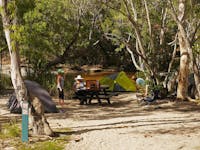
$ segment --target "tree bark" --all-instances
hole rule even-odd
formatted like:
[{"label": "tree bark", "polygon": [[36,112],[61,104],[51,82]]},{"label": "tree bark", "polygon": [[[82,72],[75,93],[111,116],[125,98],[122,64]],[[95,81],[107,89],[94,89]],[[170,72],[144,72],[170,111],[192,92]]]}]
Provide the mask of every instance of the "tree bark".
[{"label": "tree bark", "polygon": [[[188,38],[184,29],[183,22],[184,22],[185,4],[185,0],[179,0],[179,14],[177,18],[176,15],[176,14],[171,1],[171,4],[173,9],[172,10],[172,16],[173,18],[176,22],[178,26],[179,32],[178,36],[179,38],[179,42],[181,54],[180,67],[180,68],[183,73],[178,75],[183,77],[178,84],[177,94],[177,98],[184,99],[186,99],[187,93],[184,92],[187,91],[188,87],[188,83],[189,67],[189,59],[190,57],[190,62],[194,73],[195,85],[198,93],[198,97],[200,97],[200,77],[197,65],[193,56],[193,52]],[[182,80],[184,81],[185,78],[185,84],[182,85]],[[186,86],[184,87],[182,89],[182,86]],[[180,85],[180,90],[179,87],[179,83]],[[187,80],[186,78],[187,75]],[[185,74],[184,72],[185,70]]]},{"label": "tree bark", "polygon": [[179,31],[178,32],[178,36],[180,51],[181,56],[180,57],[180,66],[178,80],[177,97],[177,98],[182,100],[186,100],[188,96],[188,85],[189,67],[189,55],[188,48],[186,42],[186,37],[183,33],[183,29],[184,30],[181,25],[181,22],[184,22],[185,8],[185,0],[179,0],[178,9],[178,14],[177,18],[172,4],[173,11],[172,15],[174,19],[177,23]]},{"label": "tree bark", "polygon": [[152,50],[155,51],[155,48],[152,36],[152,28],[150,19],[148,6],[146,0],[143,0],[144,2],[146,13],[147,20],[149,32],[150,41]]},{"label": "tree bark", "polygon": [[[175,40],[173,41],[174,45],[174,49],[172,55],[171,60],[168,67],[168,71],[163,83],[164,88],[168,88],[168,85],[167,87],[169,80],[169,76],[171,75],[169,75],[171,71],[174,60],[176,55],[177,43],[177,35],[176,33]],[[170,93],[171,91],[170,92],[171,89],[171,88],[167,90],[169,91]]]},{"label": "tree bark", "polygon": [[135,21],[131,14],[131,12],[128,5],[128,1],[127,0],[123,0],[125,6],[126,12],[127,10],[127,16],[126,14],[122,14],[124,15],[128,18],[134,30],[136,35],[136,39],[138,43],[138,46],[140,51],[140,55],[141,57],[144,61],[145,68],[149,71],[150,75],[150,78],[153,77],[155,78],[156,82],[157,85],[159,82],[158,77],[157,79],[157,75],[155,71],[149,64],[147,60],[148,60],[146,55],[144,45],[142,41],[142,38],[140,30],[139,30],[137,22]]},{"label": "tree bark", "polygon": [[[163,47],[165,36],[165,26],[167,15],[167,8],[166,7],[162,9],[162,17],[161,15],[162,20],[160,34],[160,43],[159,43],[161,47]],[[162,49],[163,51],[163,48]]]},{"label": "tree bark", "polygon": [[185,46],[185,42],[180,32],[179,31],[178,35],[180,50],[181,54],[180,63],[180,67],[178,79],[177,97],[177,98],[183,100],[187,99],[188,95],[188,84],[189,68],[189,54],[187,50],[187,47]]},{"label": "tree bark", "polygon": [[132,61],[137,70],[142,71],[140,72],[144,72],[143,68],[142,68],[138,65],[134,56],[133,51],[131,51],[129,47],[127,46],[129,45],[126,45],[126,49],[131,56]]},{"label": "tree bark", "polygon": [[78,35],[80,31],[81,25],[81,23],[80,18],[78,22],[78,26],[77,30],[74,35],[72,39],[68,45],[66,45],[65,52],[64,50],[63,54],[57,57],[53,60],[47,63],[46,67],[44,68],[48,68],[56,65],[60,63],[65,63],[65,62],[67,58],[68,57],[69,57],[70,50],[71,48],[78,39]]},{"label": "tree bark", "polygon": [[[11,60],[11,66],[10,64],[11,72],[11,78],[12,82],[16,95],[17,99],[20,103],[23,101],[28,101],[28,97],[27,90],[22,77],[20,70],[20,65],[19,48],[17,43],[15,39],[12,38],[11,33],[12,35],[15,31],[11,29],[12,25],[17,25],[16,15],[14,19],[11,19],[11,17],[9,13],[8,6],[7,8],[9,1],[7,0],[0,0],[1,13],[3,25],[4,33],[5,31],[5,36],[7,43],[10,56]],[[37,110],[42,110],[42,106],[40,101],[38,99],[34,98],[34,100],[32,97],[33,109],[30,118],[32,117],[36,119],[33,120],[33,125],[34,133],[38,135],[43,134],[50,135],[54,134],[48,125],[48,124],[44,115],[44,111],[39,111]],[[35,116],[36,113],[37,115],[37,117],[33,117]],[[29,97],[30,99],[31,102],[31,97]],[[37,103],[34,102],[37,101]]]},{"label": "tree bark", "polygon": [[30,118],[29,120],[31,128],[32,128],[33,135],[46,135],[53,136],[54,134],[47,121],[44,115],[44,107],[41,102],[37,97],[31,96],[30,97],[32,104],[33,107],[31,108],[29,112]]},{"label": "tree bark", "polygon": [[[7,5],[8,5],[8,1],[6,0],[0,0],[1,13],[3,26],[4,31],[6,40],[8,47],[9,52],[11,60],[11,66],[10,64],[11,74],[11,78],[12,82],[16,95],[17,98],[20,102],[24,100],[27,100],[27,90],[23,81],[20,70],[19,52],[18,46],[16,42],[11,37],[12,32],[14,32],[15,31],[11,31],[10,26],[11,28],[11,21],[10,17],[7,12],[8,12]],[[16,21],[13,21],[13,25],[16,25]]]}]

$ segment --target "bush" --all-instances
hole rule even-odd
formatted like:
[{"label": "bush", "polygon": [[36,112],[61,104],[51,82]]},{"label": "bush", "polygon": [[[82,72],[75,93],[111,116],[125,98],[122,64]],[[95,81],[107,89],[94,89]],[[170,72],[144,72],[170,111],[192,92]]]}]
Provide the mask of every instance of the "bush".
[{"label": "bush", "polygon": [[4,74],[0,74],[0,90],[2,90],[12,88],[12,84],[11,77],[8,75]]},{"label": "bush", "polygon": [[[50,95],[54,96],[57,95],[56,78],[56,74],[55,74],[48,72],[41,72],[41,74],[39,75],[32,74],[27,77],[28,80],[36,81],[37,82],[50,93]],[[72,97],[73,89],[72,89],[74,81],[75,74],[71,73],[66,73],[64,79],[65,77],[65,85],[64,89],[65,95],[67,98],[71,98]]]},{"label": "bush", "polygon": [[21,133],[21,131],[19,127],[16,123],[8,123],[10,124],[6,124],[2,125],[0,132],[0,137],[3,138],[9,138],[16,137],[20,137]]},{"label": "bush", "polygon": [[18,150],[63,150],[65,146],[68,142],[70,138],[69,136],[64,136],[56,138],[55,138],[51,140],[47,140],[43,141],[40,139],[38,139],[39,141],[28,143],[22,143],[21,141],[14,144],[14,147],[17,147]]},{"label": "bush", "polygon": [[32,144],[27,145],[26,143],[20,143],[20,145],[17,145],[18,149],[19,150],[63,150],[64,146],[64,144],[54,141],[42,141],[44,142],[39,142]]}]

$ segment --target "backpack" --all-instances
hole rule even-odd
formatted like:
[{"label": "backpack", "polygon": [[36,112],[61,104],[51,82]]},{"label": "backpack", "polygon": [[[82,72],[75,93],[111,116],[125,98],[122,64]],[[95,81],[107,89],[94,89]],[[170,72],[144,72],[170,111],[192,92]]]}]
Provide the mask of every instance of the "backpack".
[{"label": "backpack", "polygon": [[13,95],[15,94],[11,95],[11,97],[10,97],[8,102],[7,105],[7,106],[11,113],[21,113],[22,111],[20,104],[17,99],[15,95]]}]

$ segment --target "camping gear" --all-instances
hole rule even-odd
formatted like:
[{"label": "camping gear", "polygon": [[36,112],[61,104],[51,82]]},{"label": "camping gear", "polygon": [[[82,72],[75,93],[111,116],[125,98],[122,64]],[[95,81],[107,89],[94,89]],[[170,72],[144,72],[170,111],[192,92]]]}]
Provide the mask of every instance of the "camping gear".
[{"label": "camping gear", "polygon": [[20,104],[16,98],[16,96],[14,92],[10,97],[7,103],[7,107],[10,111],[10,113],[15,113],[20,114],[22,111]]},{"label": "camping gear", "polygon": [[136,80],[136,84],[141,86],[145,86],[145,80],[141,78],[137,78]]},{"label": "camping gear", "polygon": [[[29,93],[36,97],[40,100],[44,107],[46,113],[56,113],[58,112],[58,108],[57,110],[56,105],[49,94],[45,89],[41,87],[41,85],[36,82],[28,80],[25,80],[24,82]],[[11,113],[21,113],[20,109],[21,109],[18,101],[17,100],[15,94],[12,94],[8,102],[7,106]]]},{"label": "camping gear", "polygon": [[112,91],[121,91],[119,92],[126,91],[136,91],[136,86],[134,82],[127,76],[125,72],[122,71],[122,72],[117,73],[106,76],[101,79],[100,80],[100,84],[103,85],[107,85],[109,86],[109,90]]}]

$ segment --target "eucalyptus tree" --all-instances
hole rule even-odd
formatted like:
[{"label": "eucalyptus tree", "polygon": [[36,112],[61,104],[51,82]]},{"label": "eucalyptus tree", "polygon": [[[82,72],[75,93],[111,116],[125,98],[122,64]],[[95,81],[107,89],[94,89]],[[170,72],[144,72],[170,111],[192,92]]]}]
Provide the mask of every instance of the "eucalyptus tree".
[{"label": "eucalyptus tree", "polygon": [[[21,44],[23,49],[23,55],[24,53],[28,59],[29,57],[31,64],[35,64],[34,70],[40,67],[47,68],[54,66],[60,63],[76,63],[86,53],[87,48],[94,44],[97,40],[97,34],[94,29],[94,25],[96,21],[96,16],[101,9],[96,4],[95,6],[95,1],[90,1],[82,0],[84,1],[72,0],[50,0],[52,1],[44,0],[42,1],[38,0],[34,0],[35,7],[24,14],[23,21],[24,19],[23,26],[21,32],[23,39]],[[85,61],[90,59],[86,57]],[[87,54],[89,55],[90,50]]]},{"label": "eucalyptus tree", "polygon": [[[117,49],[126,49],[130,54],[134,65],[139,70],[147,73],[146,75],[154,76],[158,85],[160,81],[164,81],[164,86],[165,88],[170,81],[169,77],[173,70],[178,70],[179,65],[177,60],[178,52],[177,50],[180,49],[181,56],[180,59],[179,83],[178,90],[178,98],[185,99],[187,96],[187,86],[188,74],[193,71],[197,90],[199,94],[199,66],[198,61],[199,52],[194,50],[198,46],[197,42],[199,34],[198,30],[200,25],[198,17],[199,15],[198,6],[199,8],[199,2],[194,0],[188,1],[179,1],[179,8],[183,7],[182,10],[177,11],[172,3],[177,1],[162,1],[158,0],[154,1],[139,0],[135,1],[131,0],[111,1],[102,1],[100,2],[104,3],[110,13],[110,15],[105,22],[105,36],[119,45]],[[160,76],[159,72],[168,72],[164,79]],[[185,49],[185,52],[181,51]]]},{"label": "eucalyptus tree", "polygon": [[[5,51],[7,49],[7,45],[4,34],[3,29],[3,25],[4,24],[0,23],[0,40],[1,38],[0,45],[0,52]],[[2,19],[1,18],[1,20],[2,20]]]},{"label": "eucalyptus tree", "polygon": [[[200,3],[197,1],[193,0],[189,1],[183,0],[179,0],[177,4],[170,0],[169,2],[170,4],[171,12],[172,16],[178,27],[178,38],[181,55],[180,58],[180,65],[178,82],[177,97],[178,98],[183,99],[187,99],[188,97],[188,76],[190,72],[194,73],[195,84],[197,92],[197,97],[200,98],[200,75],[198,63],[197,59],[196,59],[199,54],[195,55],[195,48],[194,48],[199,37],[199,33],[198,33],[200,26],[199,16],[200,14],[199,9]],[[177,9],[175,8],[175,4],[179,8]]]},{"label": "eucalyptus tree", "polygon": [[36,134],[41,134],[52,135],[53,133],[44,115],[44,108],[41,104],[40,100],[33,95],[30,94],[31,90],[29,94],[28,93],[22,77],[20,67],[19,43],[19,38],[18,25],[19,27],[18,20],[18,2],[21,2],[19,1],[13,1],[1,0],[0,2],[1,10],[1,14],[2,18],[3,28],[5,35],[5,39],[6,39],[11,61],[11,78],[14,90],[15,90],[16,96],[21,105],[23,101],[29,101],[30,102],[32,107],[30,107],[30,117],[32,120],[31,125],[32,123],[33,133]]},{"label": "eucalyptus tree", "polygon": [[13,38],[15,33],[15,31],[14,29],[17,25],[17,19],[15,10],[10,10],[16,8],[9,8],[14,5],[13,2],[13,1],[9,3],[8,1],[2,0],[0,2],[1,10],[1,14],[2,18],[3,28],[5,35],[11,60],[11,68],[10,66],[11,73],[11,77],[16,96],[19,101],[23,101],[28,99],[27,96],[27,91],[22,78],[20,70],[19,52],[19,48],[17,43],[15,39]]},{"label": "eucalyptus tree", "polygon": [[121,0],[119,1],[102,1],[106,6],[110,12],[110,16],[107,18],[110,22],[110,28],[108,29],[109,24],[105,25],[105,36],[111,39],[115,42],[118,42],[119,47],[117,50],[121,49],[121,50],[125,49],[130,53],[133,63],[138,70],[144,72],[148,78],[155,79],[155,83],[158,85],[163,80],[160,76],[159,72],[167,72],[168,65],[170,60],[172,56],[173,48],[169,44],[173,38],[175,23],[172,22],[167,13],[166,5],[167,1],[157,1],[149,0],[151,1],[141,0],[134,1],[130,0]]}]

